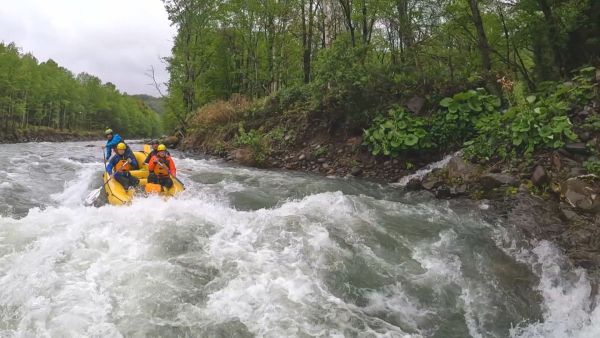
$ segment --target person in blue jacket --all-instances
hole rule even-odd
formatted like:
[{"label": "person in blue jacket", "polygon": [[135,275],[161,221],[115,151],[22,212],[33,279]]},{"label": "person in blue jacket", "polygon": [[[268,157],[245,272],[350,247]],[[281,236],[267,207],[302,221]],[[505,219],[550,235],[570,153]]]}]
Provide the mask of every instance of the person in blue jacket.
[{"label": "person in blue jacket", "polygon": [[138,168],[138,163],[133,153],[126,153],[126,144],[121,142],[116,147],[116,153],[109,161],[106,167],[106,172],[110,175],[114,174],[114,179],[120,183],[125,190],[139,185],[139,180],[129,172]]},{"label": "person in blue jacket", "polygon": [[105,155],[105,160],[107,160],[111,157],[112,151],[119,143],[123,143],[127,146],[126,147],[125,153],[129,155],[133,156],[131,149],[125,143],[125,142],[119,134],[115,134],[112,129],[108,129],[105,131],[105,135],[107,139],[107,141],[106,145],[102,147],[104,149]]}]

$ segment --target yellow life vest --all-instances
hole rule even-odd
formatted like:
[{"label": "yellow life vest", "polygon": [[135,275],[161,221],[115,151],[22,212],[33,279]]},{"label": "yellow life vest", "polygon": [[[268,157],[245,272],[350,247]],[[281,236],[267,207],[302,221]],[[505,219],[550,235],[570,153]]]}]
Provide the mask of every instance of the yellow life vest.
[{"label": "yellow life vest", "polygon": [[127,172],[133,169],[130,163],[127,163],[126,159],[122,159],[115,165],[114,170],[114,171],[123,172]]},{"label": "yellow life vest", "polygon": [[169,162],[165,159],[158,158],[158,162],[155,166],[153,171],[156,176],[160,177],[164,177],[169,176]]}]

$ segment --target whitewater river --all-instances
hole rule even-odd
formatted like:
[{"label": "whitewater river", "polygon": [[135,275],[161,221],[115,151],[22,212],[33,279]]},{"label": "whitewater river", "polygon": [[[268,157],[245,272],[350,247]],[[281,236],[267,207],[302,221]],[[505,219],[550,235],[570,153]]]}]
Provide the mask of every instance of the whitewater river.
[{"label": "whitewater river", "polygon": [[290,172],[250,169],[175,153],[179,176],[188,189],[181,196],[165,201],[157,197],[137,200],[128,207],[85,207],[82,200],[101,183],[100,142],[0,144],[3,165],[0,169],[0,337],[442,337],[600,337],[600,314],[590,296],[592,288],[584,271],[572,268],[553,245],[544,241],[528,245],[506,224],[490,221],[483,206],[464,200],[438,201],[423,193],[407,193],[398,188],[351,179],[331,178]]}]

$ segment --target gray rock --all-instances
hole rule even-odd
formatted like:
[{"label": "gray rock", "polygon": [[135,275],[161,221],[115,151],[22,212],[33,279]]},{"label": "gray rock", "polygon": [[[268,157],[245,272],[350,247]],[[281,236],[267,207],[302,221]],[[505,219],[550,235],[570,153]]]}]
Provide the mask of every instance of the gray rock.
[{"label": "gray rock", "polygon": [[385,161],[383,165],[386,167],[392,166],[391,165],[391,161]]},{"label": "gray rock", "polygon": [[560,215],[560,216],[563,220],[572,222],[573,221],[580,219],[580,216],[570,207],[566,204],[565,203],[561,203],[559,207]]},{"label": "gray rock", "polygon": [[323,163],[322,166],[322,168],[326,170],[329,169],[329,164],[325,163]]},{"label": "gray rock", "polygon": [[580,178],[571,178],[561,183],[561,194],[569,205],[580,210],[588,212],[600,212],[600,184],[596,183],[592,184]]},{"label": "gray rock", "polygon": [[433,175],[428,175],[422,182],[421,184],[423,188],[430,191],[442,185],[443,183],[444,182]]},{"label": "gray rock", "polygon": [[435,190],[434,194],[436,198],[441,199],[447,199],[452,197],[452,192],[450,188],[446,185],[442,185],[435,189]]},{"label": "gray rock", "polygon": [[305,159],[307,157],[303,154],[302,154],[298,156],[298,160],[301,161]]},{"label": "gray rock", "polygon": [[489,173],[480,177],[479,184],[485,189],[489,190],[503,186],[515,186],[518,184],[518,180],[514,177],[507,174],[503,174]]},{"label": "gray rock", "polygon": [[322,158],[318,158],[317,161],[317,162],[321,163],[325,163],[327,160],[326,158],[320,157]]},{"label": "gray rock", "polygon": [[414,179],[408,180],[410,181],[406,184],[405,189],[409,191],[416,191],[422,189],[421,180],[417,178],[412,178]]},{"label": "gray rock", "polygon": [[422,110],[425,104],[425,99],[421,97],[415,96],[408,101],[406,105],[409,111],[410,111],[416,114],[419,114]]},{"label": "gray rock", "polygon": [[543,166],[539,165],[537,165],[534,169],[531,179],[532,183],[536,186],[539,186],[544,184],[548,182],[548,176]]},{"label": "gray rock", "polygon": [[451,194],[454,196],[461,196],[466,194],[467,192],[467,185],[464,184],[460,184],[455,187],[452,187],[451,190]]},{"label": "gray rock", "polygon": [[446,167],[448,171],[448,177],[452,179],[455,178],[461,178],[465,180],[472,176],[474,172],[474,166],[469,163],[465,162],[461,157],[455,156],[450,159]]},{"label": "gray rock", "polygon": [[577,142],[579,143],[572,143],[566,144],[564,148],[570,153],[575,154],[585,155],[589,155],[590,153],[585,143],[581,142]]},{"label": "gray rock", "polygon": [[360,167],[356,167],[356,166],[351,169],[350,174],[353,176],[358,176],[362,175],[363,171]]}]

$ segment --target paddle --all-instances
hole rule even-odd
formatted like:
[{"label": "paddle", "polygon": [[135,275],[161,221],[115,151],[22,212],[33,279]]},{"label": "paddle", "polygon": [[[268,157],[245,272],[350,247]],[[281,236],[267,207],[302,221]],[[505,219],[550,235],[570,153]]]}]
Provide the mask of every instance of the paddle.
[{"label": "paddle", "polygon": [[[114,173],[110,175],[109,179],[105,182],[104,182],[102,186],[96,189],[89,194],[88,195],[85,200],[84,204],[88,206],[92,205],[98,198],[100,195],[102,188],[114,177],[115,173],[119,172],[126,165],[131,162],[130,159],[126,159],[128,160],[120,166]],[[104,168],[106,168],[106,158],[105,160],[104,155],[103,153],[104,163]]]},{"label": "paddle", "polygon": [[185,186],[184,183],[179,180],[176,176],[172,176],[171,173],[170,169],[162,163],[161,162],[157,162],[160,166],[164,168],[168,171],[169,175],[179,182],[183,187],[185,190]]}]

